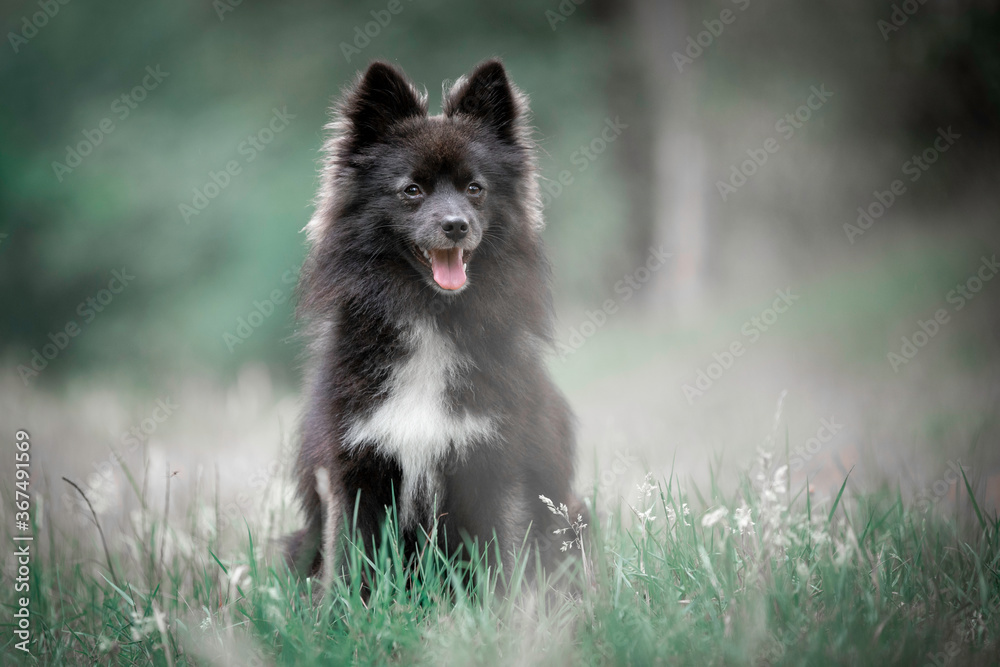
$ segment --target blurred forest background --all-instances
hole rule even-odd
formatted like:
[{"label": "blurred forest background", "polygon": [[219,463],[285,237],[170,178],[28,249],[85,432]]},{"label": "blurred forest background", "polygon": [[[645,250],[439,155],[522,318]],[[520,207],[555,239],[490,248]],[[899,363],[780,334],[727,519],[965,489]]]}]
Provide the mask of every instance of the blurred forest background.
[{"label": "blurred forest background", "polygon": [[[53,478],[74,472],[122,494],[118,473],[101,464],[137,425],[145,455],[185,483],[219,460],[238,485],[294,438],[302,346],[293,321],[292,278],[302,260],[324,123],[332,99],[371,58],[394,60],[440,105],[440,86],[488,56],[502,56],[515,82],[531,96],[537,132],[562,353],[553,356],[553,370],[581,417],[582,487],[597,481],[612,496],[646,470],[704,477],[723,459],[743,463],[769,432],[776,399],[786,389],[787,432],[793,450],[832,417],[844,426],[816,452],[801,453],[802,473],[836,487],[853,465],[852,482],[902,481],[915,492],[934,487],[952,459],[970,467],[980,492],[1000,498],[997,409],[1000,404],[1000,280],[985,284],[959,313],[945,299],[1000,248],[1000,16],[997,1],[869,2],[558,0],[474,4],[440,0],[270,3],[226,0],[159,3],[5,2],[2,23],[7,45],[0,52],[0,420],[8,430],[26,427]],[[886,358],[941,306],[953,316],[914,359],[895,369]],[[755,342],[741,330],[788,288],[800,298]],[[696,400],[685,391],[735,340],[748,347]],[[903,166],[950,128],[959,137],[911,182]],[[847,229],[896,179],[906,187],[860,236]],[[35,376],[22,371],[72,320],[82,328]],[[135,276],[108,304],[99,302],[116,269]],[[658,271],[636,273],[656,247],[672,255]],[[159,399],[180,405],[164,419],[149,420]],[[629,465],[604,486],[600,473],[620,458]],[[628,298],[617,286],[627,275],[640,281]],[[594,315],[610,299],[616,312]]]}]

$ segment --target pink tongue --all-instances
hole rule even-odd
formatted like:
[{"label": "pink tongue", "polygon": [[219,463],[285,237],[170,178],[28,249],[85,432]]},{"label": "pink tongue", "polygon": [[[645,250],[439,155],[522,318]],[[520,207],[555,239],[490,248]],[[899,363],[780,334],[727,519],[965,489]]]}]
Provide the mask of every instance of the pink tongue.
[{"label": "pink tongue", "polygon": [[462,251],[459,247],[441,250],[435,249],[430,250],[431,261],[434,280],[441,288],[448,290],[458,290],[466,283],[465,269],[463,265]]}]

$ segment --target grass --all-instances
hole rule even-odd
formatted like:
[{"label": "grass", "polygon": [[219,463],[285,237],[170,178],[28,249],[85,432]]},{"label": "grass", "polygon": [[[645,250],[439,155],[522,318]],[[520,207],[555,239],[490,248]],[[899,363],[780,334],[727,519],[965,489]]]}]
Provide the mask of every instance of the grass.
[{"label": "grass", "polygon": [[[617,508],[601,513],[584,530],[592,567],[585,577],[580,560],[532,585],[523,576],[524,558],[507,574],[451,561],[429,547],[415,564],[403,563],[391,528],[373,555],[351,554],[351,579],[337,579],[325,596],[315,581],[292,580],[254,525],[246,522],[227,543],[192,517],[184,529],[153,514],[139,485],[132,484],[143,511],[133,518],[131,535],[110,533],[107,553],[93,525],[78,535],[49,521],[35,530],[41,552],[35,555],[30,574],[33,639],[30,656],[15,649],[11,625],[5,620],[2,664],[127,665],[549,664],[821,665],[825,664],[934,665],[995,664],[1000,648],[1000,521],[983,513],[965,485],[973,511],[947,516],[907,507],[899,491],[852,497],[842,491],[828,507],[816,506],[807,489],[787,489],[784,466],[764,449],[758,461],[734,490],[682,488],[673,474],[659,481],[651,477]],[[370,599],[363,596],[356,575],[365,569],[371,581]],[[1,594],[5,610],[17,604],[11,584]],[[506,581],[508,594],[499,594],[498,579]]]}]

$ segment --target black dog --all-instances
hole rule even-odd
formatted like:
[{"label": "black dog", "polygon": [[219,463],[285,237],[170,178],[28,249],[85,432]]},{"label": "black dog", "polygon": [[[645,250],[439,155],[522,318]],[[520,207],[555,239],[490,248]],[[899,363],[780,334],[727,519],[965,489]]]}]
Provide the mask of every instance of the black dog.
[{"label": "black dog", "polygon": [[427,101],[395,66],[375,61],[343,96],[325,148],[325,164],[315,214],[307,228],[311,248],[300,283],[300,315],[308,324],[313,343],[297,475],[308,525],[289,540],[289,560],[301,573],[317,573],[342,531],[355,531],[355,539],[368,548],[377,541],[389,508],[395,508],[408,551],[436,525],[440,545],[453,555],[470,539],[483,546],[495,538],[505,563],[527,537],[549,563],[562,542],[552,529],[565,526],[538,497],[569,505],[572,519],[584,511],[571,494],[574,452],[571,412],[545,371],[542,355],[552,343],[548,266],[540,240],[542,220],[526,98],[510,82],[500,61],[484,62],[446,91],[442,115],[427,116]]}]

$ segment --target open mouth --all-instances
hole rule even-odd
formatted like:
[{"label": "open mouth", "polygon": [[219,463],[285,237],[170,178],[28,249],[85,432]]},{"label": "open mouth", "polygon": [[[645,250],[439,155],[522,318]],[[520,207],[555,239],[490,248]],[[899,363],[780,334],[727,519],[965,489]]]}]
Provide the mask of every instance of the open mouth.
[{"label": "open mouth", "polygon": [[442,289],[452,291],[461,289],[467,281],[466,271],[467,267],[468,254],[458,247],[439,249],[424,248],[412,243],[412,251],[419,262],[430,269],[435,283]]}]

